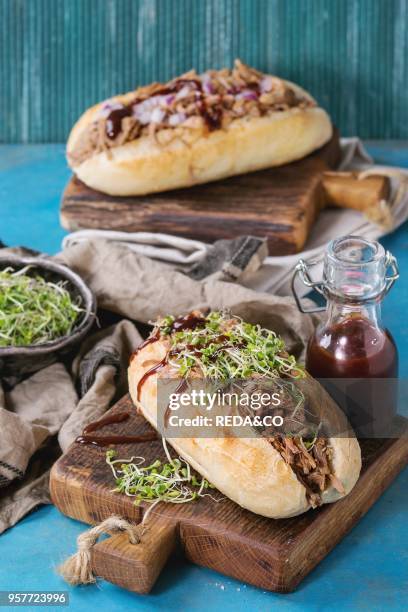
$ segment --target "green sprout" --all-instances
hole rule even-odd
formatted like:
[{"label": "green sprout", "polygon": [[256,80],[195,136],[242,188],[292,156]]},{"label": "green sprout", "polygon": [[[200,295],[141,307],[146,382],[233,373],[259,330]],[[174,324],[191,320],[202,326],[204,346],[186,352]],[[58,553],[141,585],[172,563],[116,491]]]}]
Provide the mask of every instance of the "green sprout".
[{"label": "green sprout", "polygon": [[157,460],[144,467],[145,459],[142,457],[132,457],[128,459],[118,459],[116,451],[110,449],[106,453],[106,463],[110,466],[117,486],[112,490],[135,498],[135,505],[145,502],[153,505],[145,514],[144,521],[149,512],[156,503],[161,502],[176,504],[182,504],[194,501],[205,495],[209,495],[206,490],[215,488],[204,478],[197,478],[191,471],[190,465],[181,458],[172,459],[168,451],[165,439],[162,438],[163,445],[168,461],[164,462]]},{"label": "green sprout", "polygon": [[195,328],[172,332],[173,317],[169,316],[156,323],[161,335],[168,336],[171,342],[168,363],[179,371],[180,376],[186,377],[193,371],[198,372],[204,377],[218,380],[243,379],[255,376],[302,378],[305,376],[303,368],[296,363],[295,357],[286,353],[284,341],[273,331],[243,321],[238,317],[215,311],[209,313],[205,319],[205,324]]},{"label": "green sprout", "polygon": [[26,274],[31,267],[28,266],[18,271],[10,267],[0,271],[0,347],[16,347],[42,344],[67,335],[71,332],[82,310],[80,297],[75,302],[66,288],[67,281],[49,282],[40,276],[30,276]]}]

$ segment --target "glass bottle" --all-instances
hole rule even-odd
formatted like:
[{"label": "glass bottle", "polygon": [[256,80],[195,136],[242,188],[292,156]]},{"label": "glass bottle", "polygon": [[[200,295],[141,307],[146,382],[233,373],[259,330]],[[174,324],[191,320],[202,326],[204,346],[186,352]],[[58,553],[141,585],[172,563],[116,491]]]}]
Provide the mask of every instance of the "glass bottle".
[{"label": "glass bottle", "polygon": [[[309,340],[306,358],[306,369],[314,377],[320,379],[323,384],[331,379],[347,379],[347,386],[343,385],[343,396],[347,396],[347,406],[340,402],[353,424],[359,411],[368,406],[378,423],[396,412],[396,379],[398,375],[398,355],[395,343],[389,331],[383,327],[381,320],[381,302],[399,275],[396,260],[380,243],[355,236],[346,236],[330,241],[324,258],[323,281],[312,281],[307,263],[302,260],[297,264],[293,284],[294,295],[302,312],[314,312],[304,308],[296,293],[294,281],[298,275],[307,286],[315,289],[326,298],[326,316]],[[371,380],[370,384],[358,385],[356,379]],[[388,383],[382,379],[389,379]]]}]

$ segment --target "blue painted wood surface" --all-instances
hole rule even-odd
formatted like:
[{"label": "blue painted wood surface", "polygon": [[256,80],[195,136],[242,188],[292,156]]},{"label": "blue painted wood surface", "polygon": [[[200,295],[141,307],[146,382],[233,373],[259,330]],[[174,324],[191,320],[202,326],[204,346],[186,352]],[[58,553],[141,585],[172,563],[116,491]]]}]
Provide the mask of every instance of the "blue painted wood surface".
[{"label": "blue painted wood surface", "polygon": [[201,70],[211,67],[230,66],[237,56],[263,70],[272,72],[300,83],[311,92],[330,113],[344,135],[358,135],[364,138],[408,138],[408,0],[0,0],[0,142],[59,142],[65,139],[73,122],[89,105],[112,95],[155,80],[166,80],[192,67]]},{"label": "blue painted wood surface", "polygon": [[[70,610],[87,612],[91,609],[113,612],[131,609],[145,611],[158,609],[237,612],[281,609],[291,611],[343,610],[402,611],[408,599],[408,532],[407,528],[408,468],[351,532],[306,579],[295,593],[284,595],[268,593],[188,563],[180,557],[171,560],[150,596],[135,595],[102,581],[96,586],[68,588],[55,572],[55,567],[74,550],[76,537],[85,529],[84,525],[63,516],[51,506],[41,508],[0,537],[0,589],[37,590],[68,590],[71,598]],[[11,245],[22,244],[51,253],[58,251],[63,233],[58,223],[59,197],[68,176],[62,145],[41,146],[0,146],[0,239]],[[382,242],[398,257],[402,276],[384,303],[384,319],[396,339],[401,359],[401,376],[408,377],[408,326],[405,319],[408,308],[408,223]],[[408,143],[388,145],[374,142],[368,149],[379,162],[408,167]]]}]

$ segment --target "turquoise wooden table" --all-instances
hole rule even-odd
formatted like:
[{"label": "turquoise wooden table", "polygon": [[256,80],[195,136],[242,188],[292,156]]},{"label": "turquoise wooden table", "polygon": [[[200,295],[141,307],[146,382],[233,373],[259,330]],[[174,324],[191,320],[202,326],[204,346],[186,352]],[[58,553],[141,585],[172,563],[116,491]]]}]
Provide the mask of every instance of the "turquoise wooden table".
[{"label": "turquoise wooden table", "polygon": [[[292,594],[280,595],[265,592],[188,563],[180,558],[173,559],[162,575],[151,594],[147,596],[135,595],[107,583],[73,589],[67,587],[55,572],[55,566],[74,550],[76,536],[84,529],[84,525],[62,516],[53,506],[43,507],[26,518],[0,538],[0,589],[37,590],[70,590],[70,610],[79,611],[93,609],[114,611],[125,610],[222,610],[320,610],[332,608],[336,610],[365,609],[372,611],[402,610],[408,601],[408,470],[404,471],[357,526]],[[58,222],[59,197],[69,174],[65,164],[62,145],[5,146],[0,146],[0,239],[10,245],[24,245],[50,253],[58,251],[64,233]],[[408,311],[408,223],[382,242],[398,257],[402,276],[385,302],[384,317],[398,344],[401,360],[401,376],[408,376],[408,327],[406,315]],[[369,150],[380,163],[408,167],[408,144],[370,143]]]}]

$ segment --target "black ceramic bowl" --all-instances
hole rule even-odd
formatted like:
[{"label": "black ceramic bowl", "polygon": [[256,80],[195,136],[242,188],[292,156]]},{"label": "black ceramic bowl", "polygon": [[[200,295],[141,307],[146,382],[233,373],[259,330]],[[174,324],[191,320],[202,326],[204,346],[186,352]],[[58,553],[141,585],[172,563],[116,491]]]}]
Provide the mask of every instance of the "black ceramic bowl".
[{"label": "black ceramic bowl", "polygon": [[15,257],[11,255],[0,255],[0,271],[11,266],[15,271],[30,265],[27,275],[38,275],[52,282],[67,281],[66,288],[75,300],[80,296],[81,306],[84,310],[70,334],[46,343],[21,347],[0,347],[0,377],[20,377],[34,372],[54,362],[71,351],[79,344],[91,327],[95,319],[96,313],[96,300],[89,288],[78,275],[65,266],[48,259],[37,257]]}]

